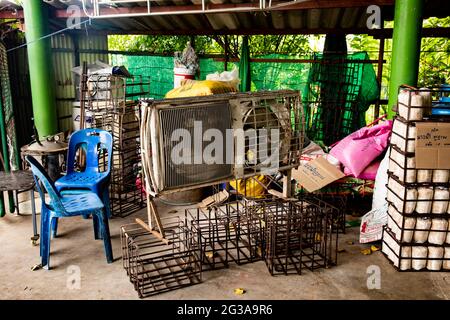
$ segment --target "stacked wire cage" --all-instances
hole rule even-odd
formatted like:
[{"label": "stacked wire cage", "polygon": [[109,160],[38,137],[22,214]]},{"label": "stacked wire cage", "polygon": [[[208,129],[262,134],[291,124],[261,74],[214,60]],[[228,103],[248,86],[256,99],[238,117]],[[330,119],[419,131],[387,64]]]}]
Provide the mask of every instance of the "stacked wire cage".
[{"label": "stacked wire cage", "polygon": [[450,123],[450,119],[436,115],[432,110],[442,93],[440,89],[419,89],[403,86],[399,90],[398,107],[398,113],[394,120],[393,129],[390,146],[387,192],[388,212],[388,223],[384,230],[383,237],[383,252],[399,271],[450,271],[450,240],[449,175],[450,171],[446,169],[416,167],[416,147],[417,125],[421,123]]},{"label": "stacked wire cage", "polygon": [[200,249],[197,239],[197,235],[190,230],[185,224],[184,221],[177,218],[172,218],[164,221],[164,230],[168,243],[166,244],[136,223],[125,225],[121,227],[121,235],[122,255],[123,266],[140,297],[142,298],[196,284],[202,282],[202,265],[200,259]]},{"label": "stacked wire cage", "polygon": [[262,201],[251,206],[250,215],[253,221],[263,220],[263,242],[264,248],[262,252],[263,258],[271,275],[278,275],[301,274],[303,268],[313,271],[319,268],[326,268],[337,264],[337,258],[338,234],[337,229],[333,228],[333,217],[338,209],[323,201],[311,197],[293,201],[288,201],[280,199],[273,199],[269,201]]},{"label": "stacked wire cage", "polygon": [[113,150],[110,189],[111,211],[114,216],[125,216],[143,207],[145,203],[141,188],[141,165],[139,129],[140,121],[140,101],[135,99],[146,95],[149,91],[149,80],[141,77],[135,78],[126,78],[113,75],[94,74],[89,76],[86,83],[85,101],[86,111],[86,116],[90,118],[89,122],[91,126],[109,131],[113,136]]},{"label": "stacked wire cage", "polygon": [[306,91],[303,97],[303,101],[305,105],[306,116],[307,136],[314,141],[321,141],[326,145],[330,145],[350,134],[362,126],[361,119],[364,119],[365,109],[360,106],[364,96],[361,93],[366,74],[365,61],[351,55],[335,53],[325,53],[323,54],[315,54],[309,75]]},{"label": "stacked wire cage", "polygon": [[229,267],[230,263],[235,263],[240,265],[261,260],[261,225],[255,226],[254,221],[244,218],[246,204],[241,201],[233,201],[223,205],[206,208],[195,208],[186,210],[186,223],[190,226],[191,230],[198,235],[201,251],[202,262],[206,270],[213,270]]},{"label": "stacked wire cage", "polygon": [[284,200],[277,198],[251,199],[243,199],[226,203],[222,205],[204,209],[186,209],[186,224],[190,226],[192,231],[198,234],[202,260],[205,270],[229,267],[230,263],[235,263],[239,265],[264,260],[271,275],[278,275],[301,274],[302,267],[313,271],[319,268],[327,268],[337,263],[338,230],[333,227],[333,219],[338,209],[322,200],[310,198],[299,200]]}]

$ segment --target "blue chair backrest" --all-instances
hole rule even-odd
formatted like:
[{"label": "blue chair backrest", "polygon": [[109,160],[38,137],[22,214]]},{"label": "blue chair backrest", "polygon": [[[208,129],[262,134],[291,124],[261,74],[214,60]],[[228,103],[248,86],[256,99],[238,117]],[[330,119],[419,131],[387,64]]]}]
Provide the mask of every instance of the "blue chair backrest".
[{"label": "blue chair backrest", "polygon": [[108,131],[93,128],[95,129],[85,129],[74,132],[70,137],[67,162],[67,173],[75,172],[75,159],[77,150],[81,147],[85,149],[86,155],[86,165],[85,172],[99,172],[99,156],[102,151],[107,151],[107,167],[105,171],[105,175],[109,174],[111,169],[113,137]]},{"label": "blue chair backrest", "polygon": [[[42,166],[33,156],[27,155],[26,158],[27,162],[30,164],[33,174],[35,180],[36,186],[39,192],[41,199],[43,205],[47,206],[47,208],[55,211],[59,211],[62,215],[65,211],[65,209],[61,201],[59,192],[56,189],[51,179],[45,170]],[[45,200],[45,194],[41,187],[41,183],[49,195],[50,199],[50,204],[47,204]]]}]

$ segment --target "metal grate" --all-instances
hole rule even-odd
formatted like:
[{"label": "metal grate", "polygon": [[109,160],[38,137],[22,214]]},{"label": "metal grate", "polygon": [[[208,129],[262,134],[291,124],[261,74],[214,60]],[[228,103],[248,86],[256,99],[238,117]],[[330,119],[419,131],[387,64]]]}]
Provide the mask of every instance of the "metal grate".
[{"label": "metal grate", "polygon": [[[139,101],[128,100],[128,97],[138,97],[145,94],[146,85],[142,83],[142,79],[127,79],[111,75],[91,75],[87,80],[87,88],[84,94],[86,101],[86,114],[92,116],[91,127],[107,130],[113,135],[113,148],[110,190],[111,213],[115,216],[126,216],[140,209],[146,205],[141,187],[142,183],[140,145],[140,113],[141,107]],[[99,165],[106,165],[101,160]]]},{"label": "metal grate", "polygon": [[[204,140],[204,133],[211,129],[219,131],[222,139],[213,143],[218,143],[222,146],[226,146],[227,129],[231,129],[231,115],[229,103],[215,103],[210,105],[195,105],[183,108],[169,109],[161,110],[160,115],[162,136],[160,137],[163,148],[164,180],[164,184],[167,188],[180,187],[212,181],[219,179],[227,179],[232,175],[233,170],[232,164],[227,163],[226,154],[224,151],[220,158],[216,159],[218,163],[210,163],[205,170],[204,150],[212,142]],[[177,146],[185,147],[189,152],[187,156],[183,154],[183,163],[177,164],[172,158]],[[186,134],[180,141],[177,132]],[[181,156],[178,152],[175,156]]]},{"label": "metal grate", "polygon": [[200,283],[202,281],[201,277],[202,267],[199,258],[199,249],[196,235],[185,227],[181,220],[164,221],[166,238],[171,242],[167,245],[147,231],[143,229],[137,224],[130,224],[121,227],[121,237],[123,260],[123,265],[130,279],[141,298],[173,290]]}]

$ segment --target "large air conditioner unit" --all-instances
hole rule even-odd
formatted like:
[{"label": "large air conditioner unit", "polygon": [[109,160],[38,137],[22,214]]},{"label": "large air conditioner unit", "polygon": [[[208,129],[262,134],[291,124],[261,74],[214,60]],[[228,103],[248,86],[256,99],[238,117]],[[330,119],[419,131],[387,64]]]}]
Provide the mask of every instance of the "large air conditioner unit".
[{"label": "large air conditioner unit", "polygon": [[304,136],[304,118],[299,91],[282,90],[250,93],[235,93],[209,96],[148,101],[142,110],[141,135],[141,152],[147,192],[152,196],[217,184],[235,179],[244,178],[262,174],[269,174],[298,167]]}]

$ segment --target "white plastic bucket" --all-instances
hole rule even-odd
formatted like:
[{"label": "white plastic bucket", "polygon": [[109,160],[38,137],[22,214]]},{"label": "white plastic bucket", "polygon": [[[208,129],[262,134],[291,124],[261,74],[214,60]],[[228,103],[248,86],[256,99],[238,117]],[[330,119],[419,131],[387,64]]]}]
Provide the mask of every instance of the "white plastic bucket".
[{"label": "white plastic bucket", "polygon": [[177,88],[181,86],[181,81],[185,79],[193,79],[195,78],[195,74],[189,70],[185,68],[174,68],[174,88]]},{"label": "white plastic bucket", "polygon": [[[80,130],[80,123],[81,115],[80,102],[78,101],[73,103],[72,117],[73,123],[73,130],[75,131]],[[86,111],[85,122],[85,128],[90,128],[92,123],[92,114],[88,111]]]}]

